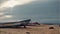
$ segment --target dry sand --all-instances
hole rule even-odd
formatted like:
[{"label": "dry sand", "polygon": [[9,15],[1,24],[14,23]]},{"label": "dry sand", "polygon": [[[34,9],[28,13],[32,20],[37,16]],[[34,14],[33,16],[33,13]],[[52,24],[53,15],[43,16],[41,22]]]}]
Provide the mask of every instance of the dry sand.
[{"label": "dry sand", "polygon": [[[30,34],[60,34],[60,27],[57,25],[39,25],[35,26],[27,26],[27,28],[0,28],[0,34],[28,34],[25,32],[30,32]],[[53,29],[49,29],[50,26],[51,28],[51,26],[55,28]]]}]

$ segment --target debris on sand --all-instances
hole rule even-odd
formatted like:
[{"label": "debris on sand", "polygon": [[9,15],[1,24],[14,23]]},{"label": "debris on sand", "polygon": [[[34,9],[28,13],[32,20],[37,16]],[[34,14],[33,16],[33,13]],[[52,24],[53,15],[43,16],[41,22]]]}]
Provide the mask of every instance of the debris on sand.
[{"label": "debris on sand", "polygon": [[49,29],[54,29],[54,27],[49,27]]},{"label": "debris on sand", "polygon": [[30,32],[26,32],[26,34],[30,34]]}]

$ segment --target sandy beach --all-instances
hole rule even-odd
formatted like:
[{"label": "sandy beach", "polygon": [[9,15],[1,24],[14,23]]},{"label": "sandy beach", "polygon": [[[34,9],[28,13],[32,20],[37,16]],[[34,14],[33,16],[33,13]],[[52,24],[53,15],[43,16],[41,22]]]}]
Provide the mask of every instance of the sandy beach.
[{"label": "sandy beach", "polygon": [[[0,34],[28,34],[28,32],[31,34],[60,34],[60,27],[57,25],[39,25],[35,26],[27,26],[27,28],[22,28],[24,27],[20,28],[0,28]],[[54,27],[54,29],[49,29],[49,27]]]}]

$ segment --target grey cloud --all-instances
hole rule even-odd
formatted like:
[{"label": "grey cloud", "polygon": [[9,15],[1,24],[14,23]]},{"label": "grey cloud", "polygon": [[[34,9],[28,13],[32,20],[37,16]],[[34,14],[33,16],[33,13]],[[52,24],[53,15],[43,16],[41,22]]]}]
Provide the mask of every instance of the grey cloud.
[{"label": "grey cloud", "polygon": [[9,1],[7,0],[0,0],[0,3],[2,3],[6,1]]},{"label": "grey cloud", "polygon": [[14,7],[14,11],[13,9],[14,13],[12,14],[19,16],[21,18],[33,18],[31,19],[36,21],[36,20],[40,21],[38,20],[46,18],[51,19],[57,19],[58,18],[57,9],[57,5],[58,7],[57,2],[58,1],[52,1],[54,2],[49,1],[47,2],[41,2],[43,3],[37,2],[33,2],[29,4],[21,6],[18,6]]},{"label": "grey cloud", "polygon": [[[57,20],[58,16],[58,11],[57,13],[58,7],[58,1],[56,0],[49,0],[46,2],[41,2],[37,0],[37,1],[29,3],[30,4],[27,4],[19,6],[19,5],[12,8],[13,9],[11,13],[10,11],[11,9],[10,7],[7,11],[9,12],[5,14],[8,15],[9,14],[10,15],[14,15],[15,17],[11,19],[18,19],[16,20],[21,19],[23,19],[28,18],[26,19],[30,18],[34,21],[37,21],[42,23],[47,22],[55,23],[58,22],[58,18]],[[17,16],[17,17],[16,18],[16,16]],[[52,21],[52,19],[53,19],[53,20]],[[55,19],[55,20],[54,21],[54,19]]]}]

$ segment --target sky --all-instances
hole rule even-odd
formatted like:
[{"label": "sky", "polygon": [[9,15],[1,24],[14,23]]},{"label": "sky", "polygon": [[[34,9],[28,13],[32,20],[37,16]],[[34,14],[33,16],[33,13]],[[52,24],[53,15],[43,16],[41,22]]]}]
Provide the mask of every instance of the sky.
[{"label": "sky", "polygon": [[42,23],[60,23],[59,20],[60,22],[60,13],[59,15],[60,11],[59,13],[60,9],[59,11],[60,7],[59,1],[60,3],[60,1],[56,0],[0,0],[0,22],[7,21],[12,21],[24,19],[32,19],[32,22],[36,22],[35,21]]}]

